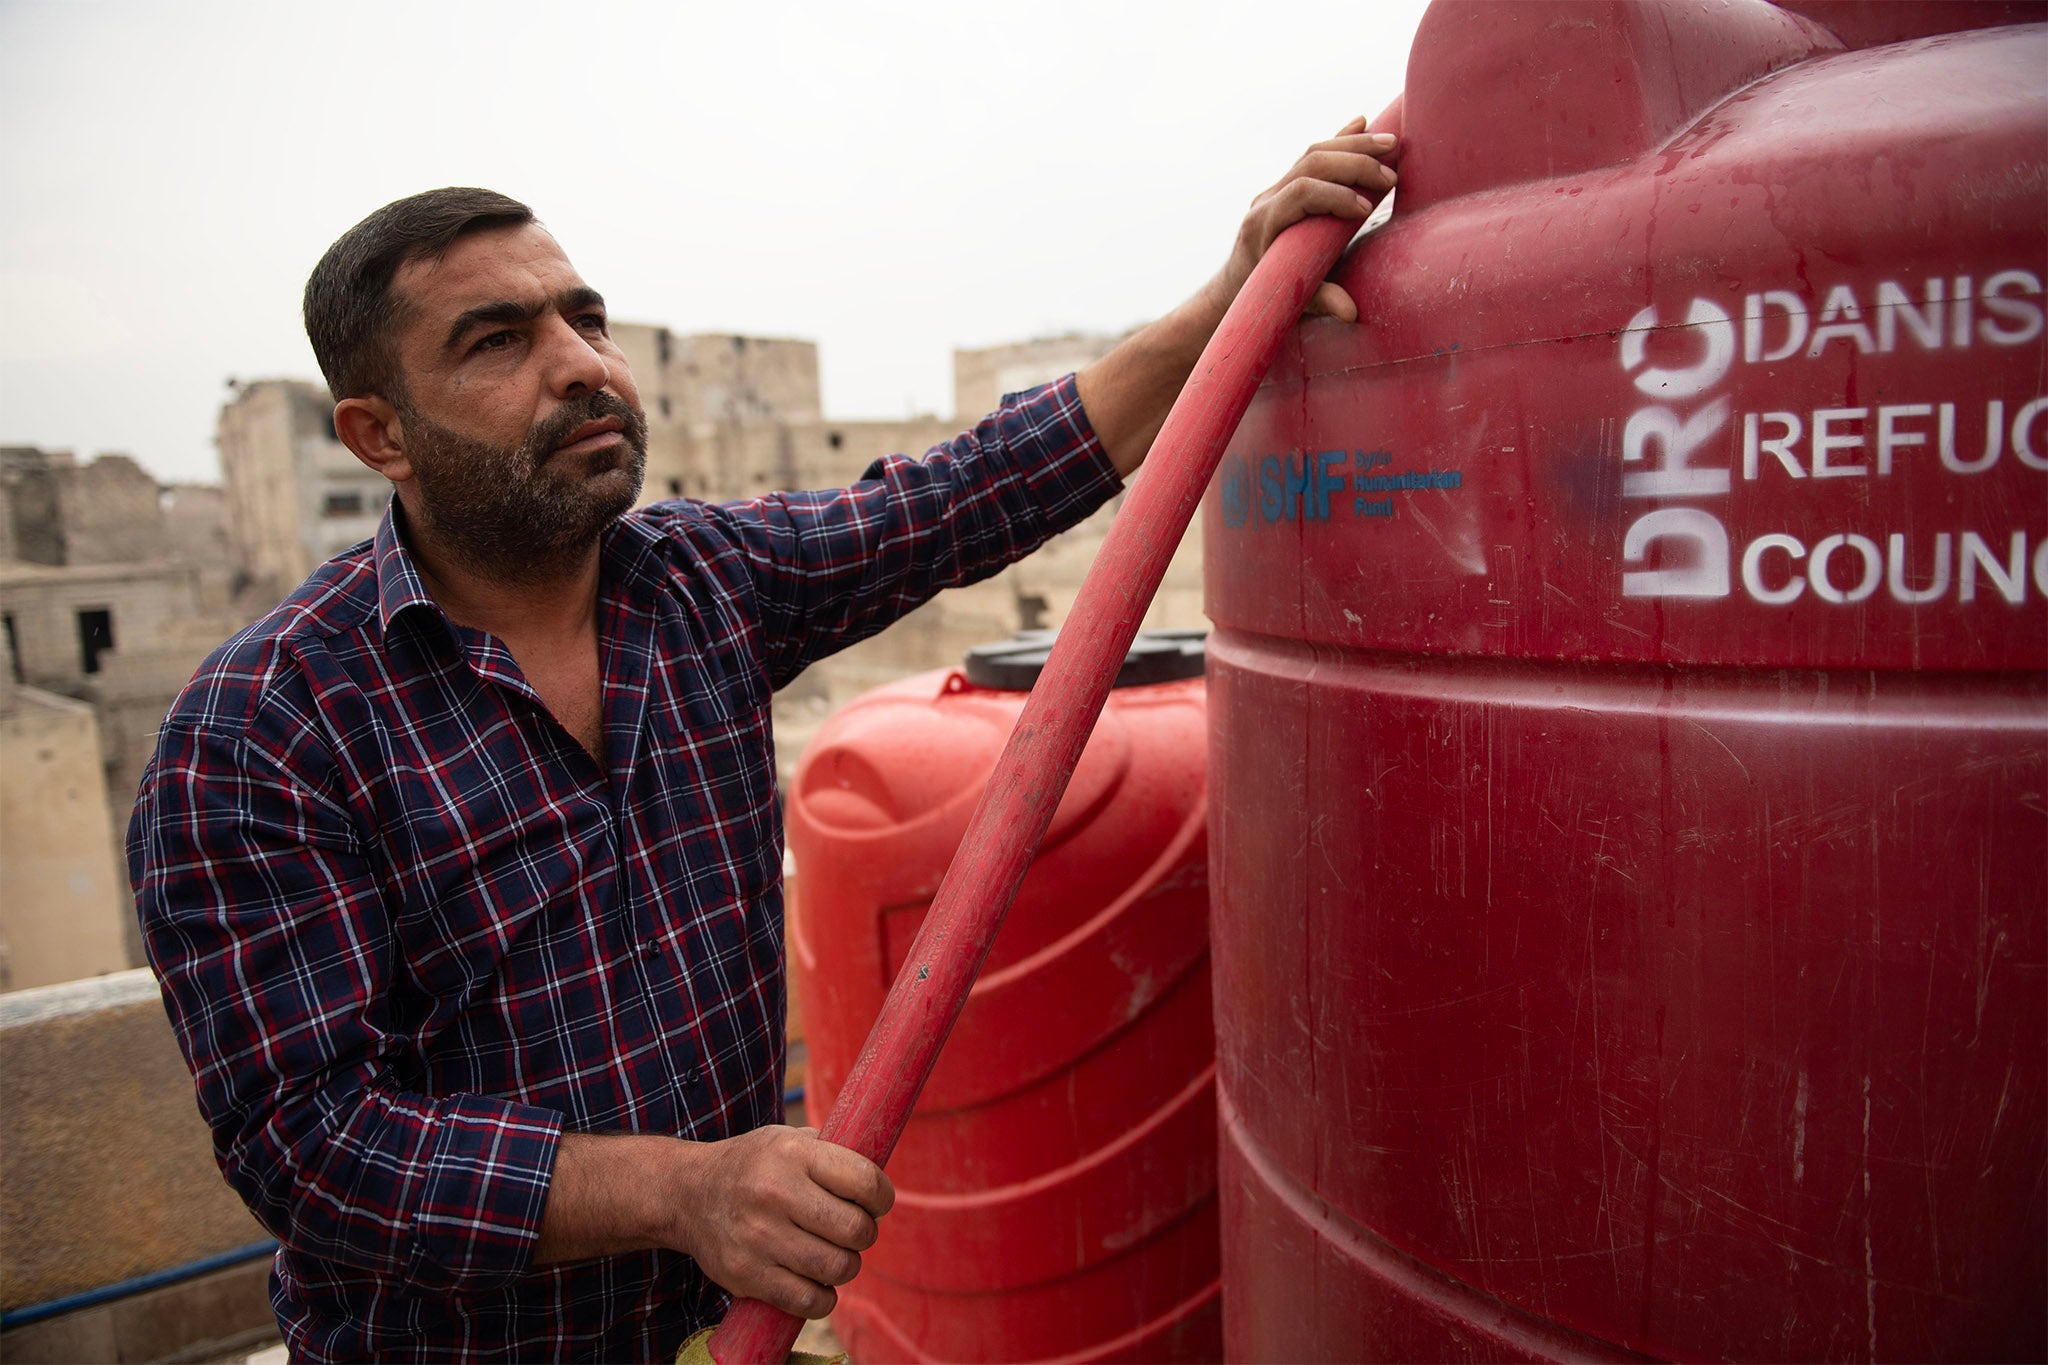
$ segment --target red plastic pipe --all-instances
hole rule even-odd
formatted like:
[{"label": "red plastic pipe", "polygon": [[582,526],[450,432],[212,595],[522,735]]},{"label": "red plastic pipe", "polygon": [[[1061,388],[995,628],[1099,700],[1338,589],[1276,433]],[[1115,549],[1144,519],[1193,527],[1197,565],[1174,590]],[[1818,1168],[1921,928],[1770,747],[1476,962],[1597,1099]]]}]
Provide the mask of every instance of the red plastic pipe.
[{"label": "red plastic pipe", "polygon": [[[1308,301],[1359,227],[1353,220],[1316,215],[1294,224],[1275,240],[1231,305],[1170,412],[1102,545],[984,793],[903,966],[821,1132],[821,1137],[886,1163],[1031,864],[1167,565],[1265,372]],[[803,1323],[758,1299],[736,1302],[708,1345],[717,1365],[783,1365]]]}]

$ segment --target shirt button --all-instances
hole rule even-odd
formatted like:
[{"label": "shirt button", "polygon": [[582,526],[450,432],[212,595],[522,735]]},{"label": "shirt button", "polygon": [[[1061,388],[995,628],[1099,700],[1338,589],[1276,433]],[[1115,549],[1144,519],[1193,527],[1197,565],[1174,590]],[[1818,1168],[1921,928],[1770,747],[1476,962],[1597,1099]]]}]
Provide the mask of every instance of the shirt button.
[{"label": "shirt button", "polygon": [[650,940],[641,943],[637,950],[639,956],[643,959],[649,959],[655,956],[658,950],[658,943]]}]

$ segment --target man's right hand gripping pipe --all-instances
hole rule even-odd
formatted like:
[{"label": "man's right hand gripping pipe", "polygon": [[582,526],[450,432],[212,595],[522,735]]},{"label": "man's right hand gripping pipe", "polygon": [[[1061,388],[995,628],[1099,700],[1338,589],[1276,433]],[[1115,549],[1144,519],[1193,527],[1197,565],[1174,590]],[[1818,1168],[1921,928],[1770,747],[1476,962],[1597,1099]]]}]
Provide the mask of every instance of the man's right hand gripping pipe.
[{"label": "man's right hand gripping pipe", "polygon": [[698,1143],[654,1135],[564,1135],[559,1149],[535,1258],[537,1263],[572,1261],[652,1247],[667,1247],[692,1256],[713,1281],[740,1297],[759,1299],[799,1318],[823,1318],[836,1305],[835,1287],[851,1281],[860,1269],[860,1253],[875,1244],[878,1220],[894,1204],[894,1187],[880,1166],[845,1148],[819,1140],[815,1128],[774,1125],[719,1142]]}]

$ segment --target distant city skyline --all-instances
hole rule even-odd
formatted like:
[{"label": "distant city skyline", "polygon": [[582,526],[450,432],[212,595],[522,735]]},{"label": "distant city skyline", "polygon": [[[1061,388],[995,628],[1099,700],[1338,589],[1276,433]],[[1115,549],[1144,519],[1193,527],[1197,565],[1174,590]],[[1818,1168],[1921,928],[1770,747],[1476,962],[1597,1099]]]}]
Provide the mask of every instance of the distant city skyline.
[{"label": "distant city skyline", "polygon": [[164,481],[217,479],[213,424],[229,378],[318,377],[296,311],[305,274],[332,238],[382,202],[440,183],[484,183],[529,201],[620,318],[699,332],[805,337],[820,344],[825,412],[844,419],[948,412],[951,350],[1071,331],[1119,331],[1173,306],[1220,263],[1248,199],[1350,114],[1374,114],[1398,92],[1421,0],[1370,6],[1289,0],[1256,16],[1245,5],[1050,2],[987,13],[942,3],[756,8],[601,4],[569,12],[529,3],[348,7],[8,0],[0,10],[0,443],[129,453]]}]

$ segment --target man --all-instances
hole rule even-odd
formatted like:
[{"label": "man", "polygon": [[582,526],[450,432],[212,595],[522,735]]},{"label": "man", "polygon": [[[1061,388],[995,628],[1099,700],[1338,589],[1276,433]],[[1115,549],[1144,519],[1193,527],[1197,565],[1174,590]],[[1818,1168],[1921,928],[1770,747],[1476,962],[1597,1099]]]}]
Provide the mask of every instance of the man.
[{"label": "man", "polygon": [[[1362,119],[1313,149],[1252,206],[1227,264],[1192,300],[1079,374],[1022,396],[922,461],[879,460],[853,489],[716,506],[667,502],[635,513],[646,431],[631,373],[607,334],[604,304],[523,205],[483,190],[440,190],[385,206],[336,242],[308,280],[304,312],[342,441],[396,490],[376,539],[325,564],[275,610],[213,654],[171,710],[139,797],[128,845],[142,926],[226,1176],[279,1241],[271,1297],[295,1359],[664,1358],[740,1293],[809,1317],[828,1312],[894,1197],[885,1175],[862,1157],[780,1124],[784,1002],[779,875],[783,842],[769,744],[769,697],[810,662],[878,629],[943,587],[990,574],[1087,515],[1137,466],[1225,307],[1279,230],[1310,212],[1362,219],[1392,183],[1391,140],[1364,135]],[[1349,297],[1326,283],[1311,310],[1355,318]]]}]

